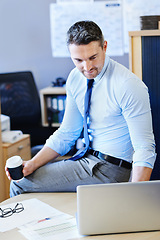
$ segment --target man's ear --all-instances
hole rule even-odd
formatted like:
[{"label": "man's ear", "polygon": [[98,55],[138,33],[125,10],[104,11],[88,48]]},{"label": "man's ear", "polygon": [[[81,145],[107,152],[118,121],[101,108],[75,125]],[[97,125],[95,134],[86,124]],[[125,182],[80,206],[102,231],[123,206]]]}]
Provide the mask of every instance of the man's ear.
[{"label": "man's ear", "polygon": [[107,41],[104,41],[103,48],[106,53],[107,47]]}]

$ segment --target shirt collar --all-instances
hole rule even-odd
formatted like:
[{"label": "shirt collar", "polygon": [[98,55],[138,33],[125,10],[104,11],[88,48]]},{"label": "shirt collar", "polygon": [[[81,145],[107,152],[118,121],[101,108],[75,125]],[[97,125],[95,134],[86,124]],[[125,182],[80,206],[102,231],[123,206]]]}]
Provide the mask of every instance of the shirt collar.
[{"label": "shirt collar", "polygon": [[107,69],[110,57],[109,59],[109,56],[105,55],[105,60],[104,65],[101,72],[97,75],[98,76],[94,78],[94,81],[97,82],[101,79]]}]

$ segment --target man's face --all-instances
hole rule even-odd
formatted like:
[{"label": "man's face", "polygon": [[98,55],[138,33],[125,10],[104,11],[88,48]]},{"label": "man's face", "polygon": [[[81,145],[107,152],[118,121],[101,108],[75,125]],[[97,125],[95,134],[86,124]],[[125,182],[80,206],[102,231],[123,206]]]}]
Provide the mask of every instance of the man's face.
[{"label": "man's face", "polygon": [[78,69],[86,78],[91,79],[95,78],[101,71],[103,67],[105,59],[105,54],[107,47],[107,43],[108,42],[104,41],[103,49],[100,45],[100,42],[98,41],[93,41],[88,44],[84,45],[69,44],[69,49],[71,56],[71,58],[75,65]]}]

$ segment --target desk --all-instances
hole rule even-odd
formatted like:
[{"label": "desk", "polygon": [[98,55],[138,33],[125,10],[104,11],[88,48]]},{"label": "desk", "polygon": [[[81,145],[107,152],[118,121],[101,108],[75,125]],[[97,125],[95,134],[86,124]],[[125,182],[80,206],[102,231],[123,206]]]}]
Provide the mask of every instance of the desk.
[{"label": "desk", "polygon": [[[61,211],[71,215],[75,216],[76,208],[76,193],[29,193],[27,194],[23,194],[6,200],[0,204],[1,206],[14,202],[19,202],[27,199],[36,198],[44,202]],[[134,233],[120,234],[115,234],[105,235],[91,236],[75,239],[73,240],[79,240],[83,239],[90,240],[143,240],[160,240],[160,231],[157,231],[153,232]],[[0,232],[0,239],[3,240],[8,240],[12,239],[21,240],[25,240],[25,238],[18,232],[18,228],[10,231],[3,233]],[[68,239],[63,239],[66,240]]]}]

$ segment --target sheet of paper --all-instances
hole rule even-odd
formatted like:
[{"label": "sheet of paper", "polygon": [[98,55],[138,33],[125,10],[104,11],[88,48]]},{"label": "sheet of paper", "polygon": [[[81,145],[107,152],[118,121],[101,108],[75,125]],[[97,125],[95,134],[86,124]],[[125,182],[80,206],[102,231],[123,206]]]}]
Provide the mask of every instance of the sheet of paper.
[{"label": "sheet of paper", "polygon": [[54,3],[50,4],[51,41],[52,51],[52,55],[55,57],[69,57],[70,55],[66,45],[66,35],[67,31],[71,25],[78,21],[86,20],[90,20],[94,21],[99,25],[103,32],[105,38],[108,42],[107,54],[114,56],[123,55],[123,42],[122,15],[122,11],[121,0],[107,0],[105,1],[99,1],[92,3],[87,2],[63,3],[56,4]]},{"label": "sheet of paper", "polygon": [[[32,221],[39,219],[43,219],[43,218],[52,216],[56,212],[58,212],[59,211],[55,209],[47,204],[42,202],[39,200],[35,198],[27,200],[21,201],[22,205],[23,204],[24,209],[23,211],[19,213],[15,213],[9,217],[4,218],[0,218],[0,231],[3,232],[7,231],[25,224]],[[13,209],[17,203],[17,202],[10,204],[1,206],[2,209],[8,208],[9,207]]]},{"label": "sheet of paper", "polygon": [[141,29],[140,22],[140,16],[155,15],[160,15],[160,0],[123,0],[123,16],[124,34],[124,44],[125,52],[129,52],[129,41],[128,32],[131,31],[137,31]]},{"label": "sheet of paper", "polygon": [[59,240],[70,239],[80,238],[81,236],[79,235],[77,230],[76,219],[69,215],[61,212],[55,212],[55,214],[49,218],[43,219],[39,219],[38,221],[34,221],[24,225],[20,227],[20,231],[19,232],[23,235],[29,240]]}]

